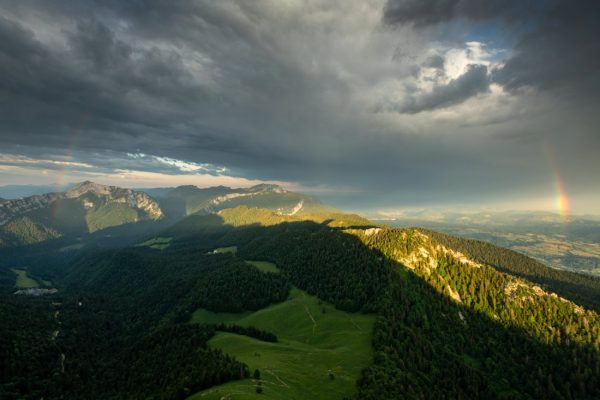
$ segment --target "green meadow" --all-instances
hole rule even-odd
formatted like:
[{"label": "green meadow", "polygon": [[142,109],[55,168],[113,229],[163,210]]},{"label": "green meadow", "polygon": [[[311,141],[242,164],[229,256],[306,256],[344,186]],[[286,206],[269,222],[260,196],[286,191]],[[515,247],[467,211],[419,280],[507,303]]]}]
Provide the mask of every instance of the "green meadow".
[{"label": "green meadow", "polygon": [[[209,341],[209,346],[220,349],[248,365],[252,374],[257,368],[260,372],[260,380],[250,378],[232,382],[211,388],[191,396],[189,400],[246,399],[339,399],[355,394],[355,383],[361,370],[370,364],[372,358],[371,337],[375,316],[370,315],[346,313],[294,287],[288,300],[255,312],[238,314],[213,313],[206,310],[198,310],[193,314],[192,323],[233,323],[244,326],[252,326],[278,335],[278,343],[270,343],[231,333],[220,332]],[[256,393],[260,382],[262,393]]]},{"label": "green meadow", "polygon": [[15,283],[16,288],[21,289],[34,288],[39,286],[39,283],[35,280],[31,278],[28,276],[26,271],[25,270],[17,269],[11,269],[16,275],[17,273],[16,285]]},{"label": "green meadow", "polygon": [[275,273],[279,273],[280,271],[278,267],[273,263],[264,261],[245,261],[248,263],[254,266],[260,270],[264,272]]}]

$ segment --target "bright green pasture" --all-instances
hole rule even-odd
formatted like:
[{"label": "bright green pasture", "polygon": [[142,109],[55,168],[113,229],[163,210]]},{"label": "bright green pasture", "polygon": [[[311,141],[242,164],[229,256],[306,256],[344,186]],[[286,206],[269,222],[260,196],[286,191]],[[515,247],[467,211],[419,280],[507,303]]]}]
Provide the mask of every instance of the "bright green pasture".
[{"label": "bright green pasture", "polygon": [[35,280],[31,278],[28,276],[26,271],[25,270],[17,269],[11,269],[13,272],[17,274],[16,285],[15,283],[16,288],[21,289],[23,289],[39,287],[39,283]]},{"label": "bright green pasture", "polygon": [[288,300],[253,313],[235,314],[214,313],[204,310],[194,312],[193,322],[215,323],[224,322],[256,327],[277,334],[279,343],[268,343],[244,336],[221,332],[209,341],[209,346],[220,349],[248,365],[252,371],[260,369],[263,394],[256,393],[257,380],[245,379],[214,387],[191,396],[191,400],[236,399],[338,399],[355,394],[355,383],[361,370],[370,364],[372,356],[371,347],[372,327],[375,319],[373,315],[353,314],[340,311],[328,304],[294,287]]}]

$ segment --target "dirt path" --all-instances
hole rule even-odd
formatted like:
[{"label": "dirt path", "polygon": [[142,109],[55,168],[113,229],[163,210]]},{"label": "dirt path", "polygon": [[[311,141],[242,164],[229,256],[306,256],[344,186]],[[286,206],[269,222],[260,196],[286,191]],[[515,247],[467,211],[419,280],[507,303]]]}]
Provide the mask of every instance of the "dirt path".
[{"label": "dirt path", "polygon": [[308,308],[309,307],[305,305],[304,307],[306,312],[312,321],[313,325],[313,336],[315,333],[315,331],[317,327],[317,324],[313,316]]},{"label": "dirt path", "polygon": [[60,356],[61,372],[62,373],[64,374],[65,370],[64,364],[66,357],[64,353],[61,353]]},{"label": "dirt path", "polygon": [[357,328],[358,331],[362,332],[362,328],[357,324],[355,322],[351,317],[348,317],[353,326]]},{"label": "dirt path", "polygon": [[266,370],[266,372],[267,372],[273,376],[276,379],[280,382],[283,387],[289,388],[289,387],[280,377],[270,370]]},{"label": "dirt path", "polygon": [[[65,363],[66,355],[62,352],[60,352],[59,356],[59,360],[61,373],[65,374],[64,373],[65,369]],[[60,314],[60,310],[56,310],[54,313],[54,319],[58,326],[60,327],[61,322],[59,319]],[[60,332],[60,328],[59,329],[53,331],[51,339],[54,342],[56,342],[56,338],[59,336]]]}]

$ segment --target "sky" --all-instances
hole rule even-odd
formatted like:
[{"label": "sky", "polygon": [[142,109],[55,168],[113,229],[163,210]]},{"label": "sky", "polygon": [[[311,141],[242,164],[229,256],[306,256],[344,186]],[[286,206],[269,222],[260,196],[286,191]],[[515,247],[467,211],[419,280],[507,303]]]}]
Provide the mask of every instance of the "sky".
[{"label": "sky", "polygon": [[440,206],[538,209],[600,214],[600,3],[596,0],[261,0],[252,1],[150,0],[1,0],[0,5],[0,184],[61,184],[85,180],[130,187],[161,187],[185,184],[243,186],[272,181],[290,189],[316,194],[338,206],[358,210]]}]

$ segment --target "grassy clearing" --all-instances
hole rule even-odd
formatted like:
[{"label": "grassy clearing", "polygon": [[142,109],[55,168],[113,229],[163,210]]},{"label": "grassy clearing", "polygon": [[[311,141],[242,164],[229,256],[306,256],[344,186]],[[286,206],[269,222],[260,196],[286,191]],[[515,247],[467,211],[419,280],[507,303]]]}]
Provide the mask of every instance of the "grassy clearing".
[{"label": "grassy clearing", "polygon": [[263,394],[256,393],[256,380],[248,379],[227,383],[193,395],[189,400],[240,399],[338,399],[355,394],[355,383],[361,370],[371,362],[371,336],[375,316],[342,312],[312,296],[293,288],[289,300],[252,313],[237,314],[222,314],[199,310],[194,314],[193,321],[209,323],[226,322],[255,327],[275,333],[279,339],[278,343],[263,342],[244,336],[228,333],[218,333],[209,343],[210,347],[218,348],[244,362],[249,366],[252,372],[256,369],[260,369]]},{"label": "grassy clearing", "polygon": [[172,238],[168,237],[158,237],[149,240],[140,244],[139,246],[146,246],[154,249],[163,250],[169,247],[172,240]]},{"label": "grassy clearing", "polygon": [[280,272],[279,268],[273,263],[264,261],[250,261],[246,260],[246,262],[254,266],[263,272],[278,273]]},{"label": "grassy clearing", "polygon": [[39,287],[39,283],[35,280],[31,278],[28,276],[26,271],[25,270],[15,269],[11,269],[13,272],[17,274],[17,277],[15,287],[19,289],[23,289]]},{"label": "grassy clearing", "polygon": [[223,254],[227,253],[236,254],[237,252],[237,246],[231,246],[227,247],[224,247],[215,249],[212,253],[215,254]]}]

